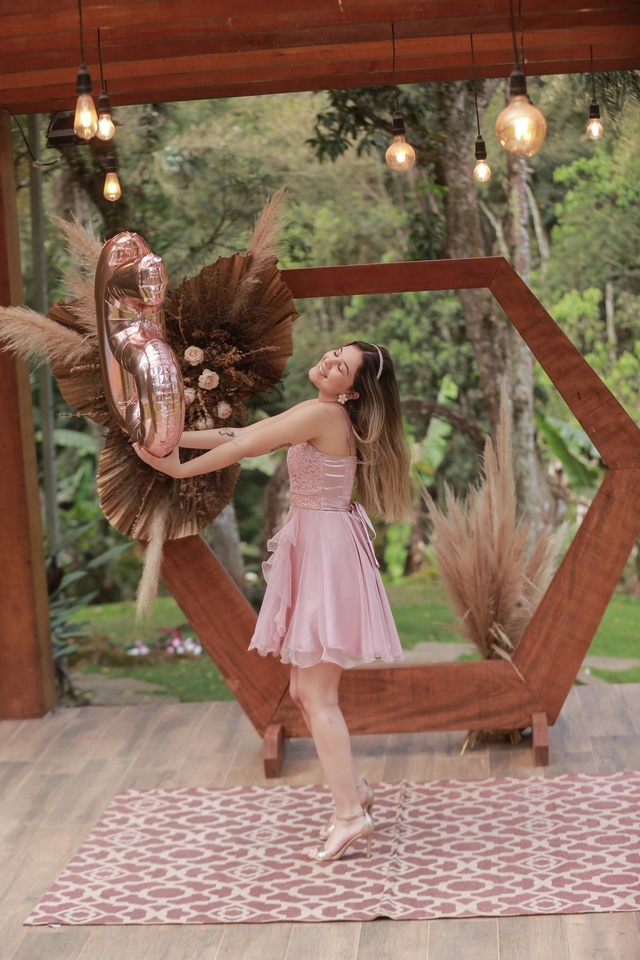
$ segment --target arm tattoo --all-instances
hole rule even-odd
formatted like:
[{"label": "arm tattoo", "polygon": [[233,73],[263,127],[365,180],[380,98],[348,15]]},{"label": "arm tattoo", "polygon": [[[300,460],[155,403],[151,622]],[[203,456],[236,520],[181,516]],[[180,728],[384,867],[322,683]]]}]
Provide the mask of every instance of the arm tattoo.
[{"label": "arm tattoo", "polygon": [[235,433],[233,430],[227,429],[221,429],[217,432],[222,436],[227,436],[232,438],[235,437]]},{"label": "arm tattoo", "polygon": [[275,452],[282,449],[289,448],[293,445],[290,443],[283,443],[271,449],[270,452]]}]

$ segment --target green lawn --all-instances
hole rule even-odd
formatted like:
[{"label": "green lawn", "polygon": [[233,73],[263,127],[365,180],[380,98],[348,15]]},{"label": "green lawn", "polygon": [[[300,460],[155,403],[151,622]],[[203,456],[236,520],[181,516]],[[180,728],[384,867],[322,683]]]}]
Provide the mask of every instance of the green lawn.
[{"label": "green lawn", "polygon": [[[232,699],[232,695],[213,663],[206,655],[192,658],[170,657],[158,652],[157,641],[162,630],[182,628],[185,636],[194,635],[173,598],[160,598],[155,602],[152,614],[142,627],[135,627],[135,603],[121,603],[90,607],[76,618],[89,621],[92,637],[83,642],[77,668],[87,672],[99,672],[113,677],[132,676],[161,686],[184,701],[197,701],[209,699]],[[407,650],[420,641],[460,642],[461,636],[454,615],[442,588],[437,582],[414,577],[386,587],[403,646]],[[640,657],[637,629],[640,610],[640,600],[616,594],[612,600],[590,649],[593,654],[623,657]],[[640,668],[620,672],[592,671],[610,682],[640,682]],[[128,657],[126,653],[138,640],[157,650],[151,657]]]}]

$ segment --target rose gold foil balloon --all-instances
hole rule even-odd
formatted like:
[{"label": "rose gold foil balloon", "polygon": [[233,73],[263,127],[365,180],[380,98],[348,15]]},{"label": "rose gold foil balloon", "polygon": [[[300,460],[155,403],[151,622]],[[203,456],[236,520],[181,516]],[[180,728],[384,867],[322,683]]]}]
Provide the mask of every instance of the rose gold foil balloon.
[{"label": "rose gold foil balloon", "polygon": [[162,307],[168,282],[167,273],[163,261],[152,253],[144,240],[135,233],[121,233],[105,243],[97,265],[95,285],[98,332],[103,382],[107,401],[113,415],[124,431],[152,455],[160,457],[168,455],[178,442],[184,423],[184,389],[178,361],[165,339],[164,317]]}]

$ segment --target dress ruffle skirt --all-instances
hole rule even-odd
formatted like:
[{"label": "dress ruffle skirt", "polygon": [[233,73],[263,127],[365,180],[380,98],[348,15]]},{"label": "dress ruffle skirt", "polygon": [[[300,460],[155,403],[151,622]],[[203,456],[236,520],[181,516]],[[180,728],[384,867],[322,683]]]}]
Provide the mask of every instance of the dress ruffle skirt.
[{"label": "dress ruffle skirt", "polygon": [[267,587],[257,624],[249,649],[255,649],[262,655],[272,654],[299,667],[308,667],[323,661],[347,667],[380,659],[388,662],[404,659],[402,650],[367,529],[368,519],[359,504],[351,504],[348,510],[320,510],[291,507],[284,525],[267,545],[272,554],[263,566]]}]

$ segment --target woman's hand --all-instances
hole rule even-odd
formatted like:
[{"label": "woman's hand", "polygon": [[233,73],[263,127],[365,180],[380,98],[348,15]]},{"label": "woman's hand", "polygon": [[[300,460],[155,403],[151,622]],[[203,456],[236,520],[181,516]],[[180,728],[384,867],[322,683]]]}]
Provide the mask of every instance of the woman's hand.
[{"label": "woman's hand", "polygon": [[133,448],[138,457],[157,471],[177,479],[181,478],[181,469],[182,465],[179,458],[179,448],[176,446],[170,454],[162,458],[155,457],[142,448],[139,444],[134,443]]}]

